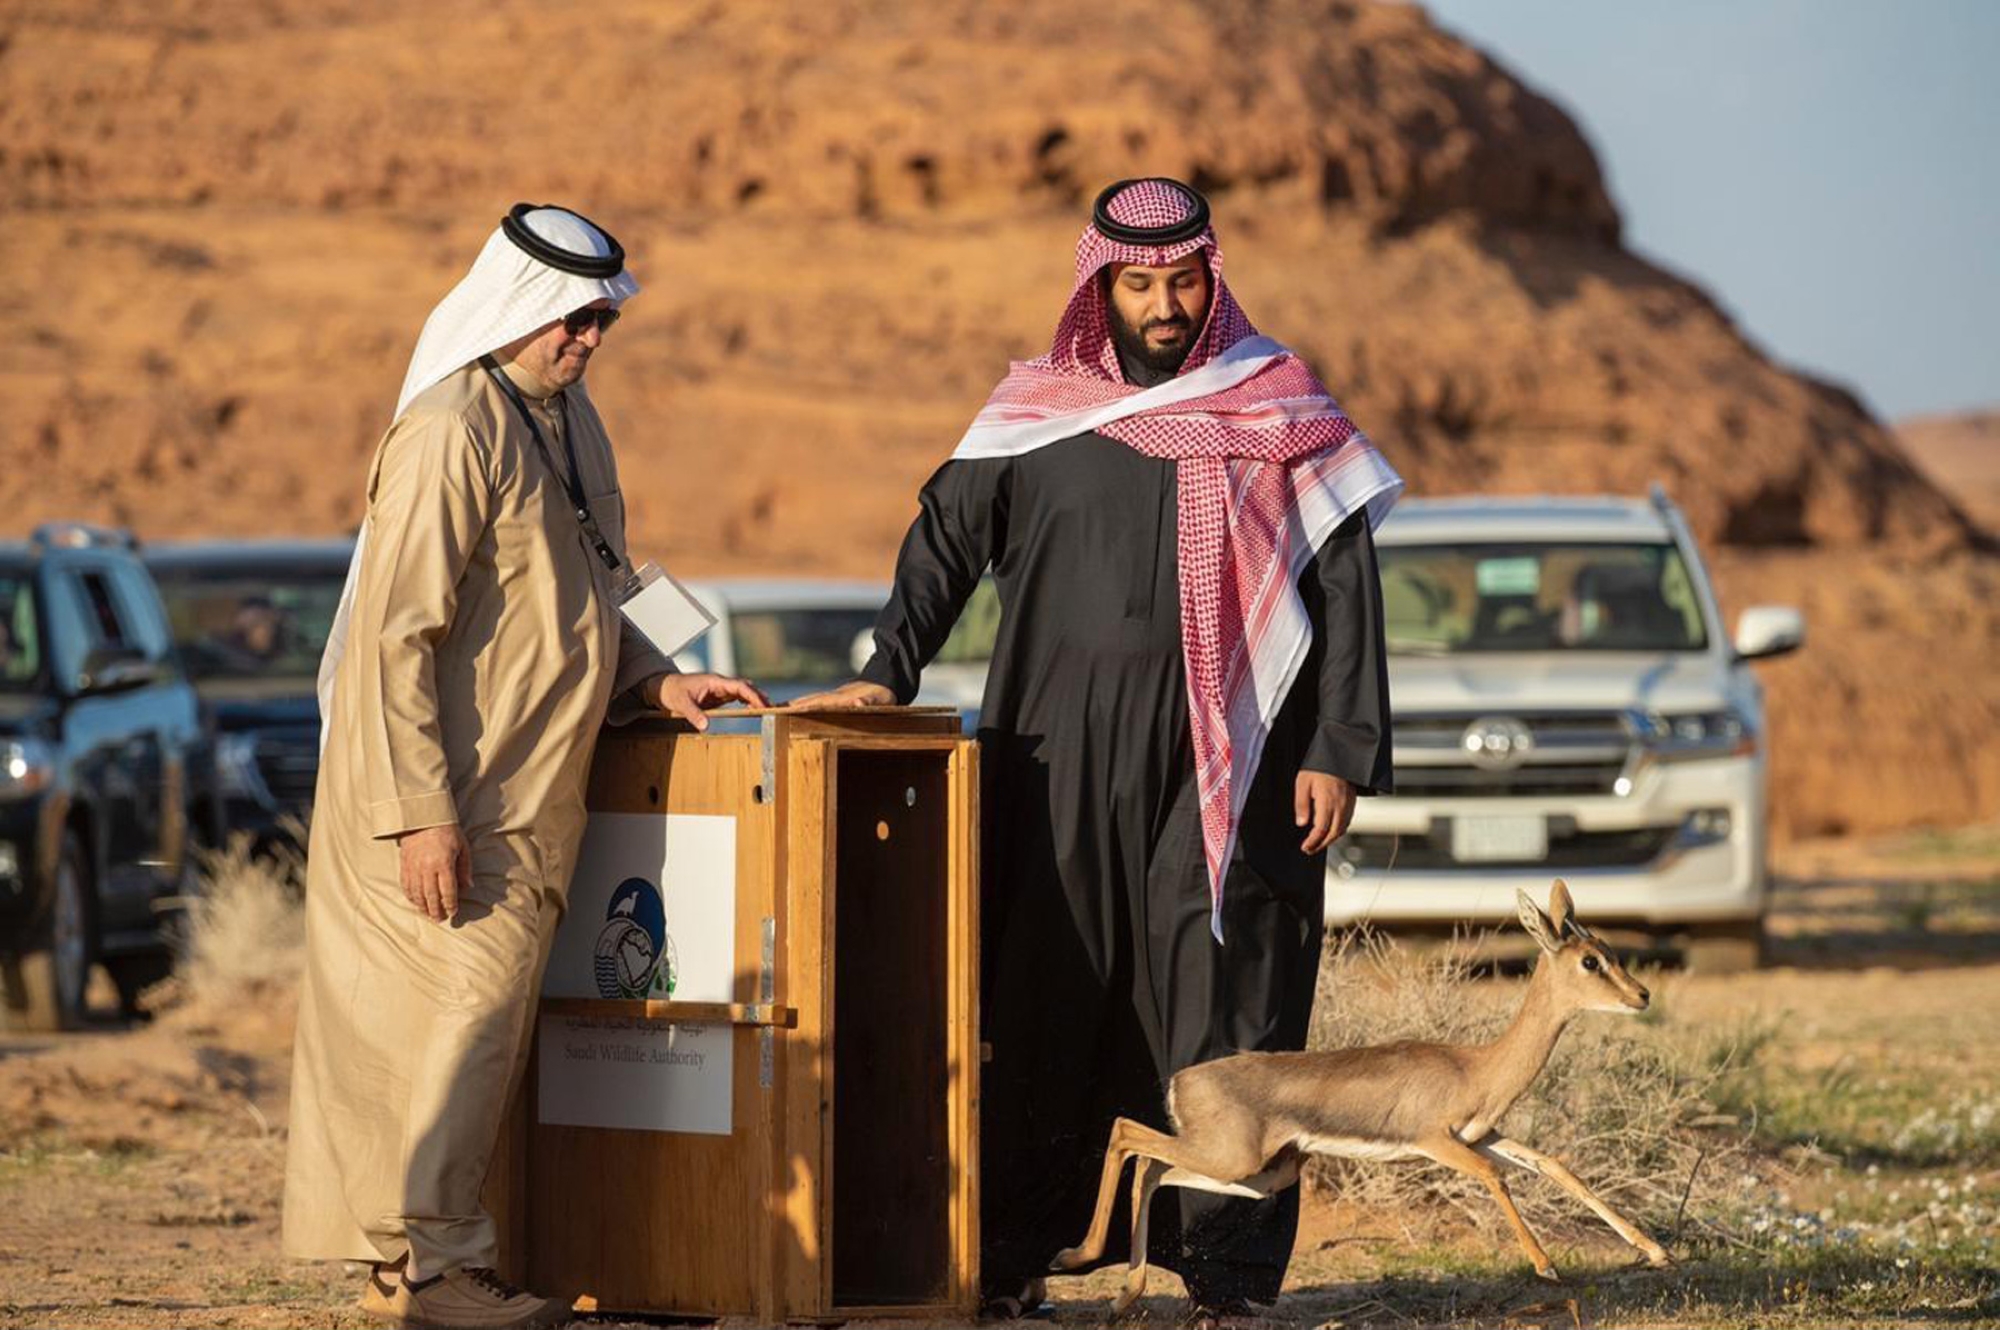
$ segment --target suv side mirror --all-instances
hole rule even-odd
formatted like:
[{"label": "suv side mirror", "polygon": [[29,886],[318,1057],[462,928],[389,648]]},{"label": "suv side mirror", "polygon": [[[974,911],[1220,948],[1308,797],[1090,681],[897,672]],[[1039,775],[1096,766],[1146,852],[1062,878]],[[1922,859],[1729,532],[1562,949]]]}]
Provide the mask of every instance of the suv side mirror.
[{"label": "suv side mirror", "polygon": [[1805,635],[1803,619],[1798,609],[1785,606],[1755,606],[1745,609],[1739,618],[1733,648],[1739,660],[1770,658],[1796,650],[1803,644]]},{"label": "suv side mirror", "polygon": [[76,691],[79,695],[100,694],[122,691],[155,683],[162,677],[160,666],[129,646],[97,646],[89,652],[76,679]]}]

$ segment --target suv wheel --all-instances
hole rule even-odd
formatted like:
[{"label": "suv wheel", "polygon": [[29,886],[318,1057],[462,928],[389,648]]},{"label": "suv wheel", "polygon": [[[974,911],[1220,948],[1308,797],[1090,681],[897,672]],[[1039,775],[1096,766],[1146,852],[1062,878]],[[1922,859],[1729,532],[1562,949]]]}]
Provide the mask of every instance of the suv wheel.
[{"label": "suv wheel", "polygon": [[109,958],[104,962],[118,994],[120,1017],[132,1021],[151,1019],[140,999],[146,991],[171,976],[174,970],[174,959],[171,953],[148,952]]},{"label": "suv wheel", "polygon": [[81,845],[74,832],[66,832],[57,859],[52,907],[48,921],[33,950],[7,962],[4,977],[4,1019],[9,1028],[43,1033],[71,1028],[80,1023],[95,946],[90,883]]},{"label": "suv wheel", "polygon": [[1757,969],[1765,963],[1766,951],[1764,920],[1760,919],[1708,925],[1689,935],[1682,944],[1683,963],[1690,972],[1707,975],[1743,973]]},{"label": "suv wheel", "polygon": [[[187,938],[189,899],[201,889],[202,881],[195,867],[196,823],[189,817],[183,828],[181,864],[170,908],[161,915],[159,929],[160,946],[157,950],[105,957],[102,961],[117,990],[120,1015],[128,1021],[150,1020],[150,1013],[140,1001],[145,991],[173,975],[177,955],[185,953]],[[157,909],[168,902],[156,902]]]}]

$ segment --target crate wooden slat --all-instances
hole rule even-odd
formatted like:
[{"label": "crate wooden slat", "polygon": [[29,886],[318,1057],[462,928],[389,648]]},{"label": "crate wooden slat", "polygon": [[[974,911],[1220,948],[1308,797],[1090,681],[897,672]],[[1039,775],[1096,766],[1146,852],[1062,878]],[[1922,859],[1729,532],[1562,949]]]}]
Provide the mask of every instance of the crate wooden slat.
[{"label": "crate wooden slat", "polygon": [[[736,818],[735,982],[727,1004],[544,998],[545,1014],[635,1017],[649,1022],[728,1023],[735,1057],[731,1135],[713,1136],[539,1124],[532,1065],[487,1183],[510,1276],[535,1288],[586,1298],[596,1310],[791,1321],[972,1316],[978,1293],[978,759],[953,710],[885,708],[842,712],[757,712],[757,734],[703,733],[663,722],[605,731],[593,769],[588,803],[593,812],[725,815]],[[764,968],[766,920],[775,964]]]}]

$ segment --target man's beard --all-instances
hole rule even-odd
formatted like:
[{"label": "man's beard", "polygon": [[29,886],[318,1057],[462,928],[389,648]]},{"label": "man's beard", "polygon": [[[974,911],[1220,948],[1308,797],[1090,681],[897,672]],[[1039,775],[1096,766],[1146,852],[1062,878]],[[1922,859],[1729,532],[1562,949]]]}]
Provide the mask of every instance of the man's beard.
[{"label": "man's beard", "polygon": [[[1110,331],[1117,349],[1128,362],[1140,364],[1157,374],[1171,375],[1177,372],[1193,348],[1195,339],[1192,321],[1184,312],[1170,319],[1146,319],[1137,329],[1128,324],[1114,303],[1106,300],[1106,309]],[[1148,343],[1147,332],[1161,328],[1181,328],[1184,334],[1177,344],[1157,346]]]}]

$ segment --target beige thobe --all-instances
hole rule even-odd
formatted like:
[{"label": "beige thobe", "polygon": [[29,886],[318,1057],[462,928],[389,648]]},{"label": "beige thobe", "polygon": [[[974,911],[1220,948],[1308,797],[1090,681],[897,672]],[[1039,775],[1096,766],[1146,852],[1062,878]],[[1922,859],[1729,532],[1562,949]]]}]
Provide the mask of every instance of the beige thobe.
[{"label": "beige thobe", "polygon": [[[623,623],[611,594],[612,576],[583,536],[561,482],[501,390],[475,364],[420,394],[380,443],[368,483],[368,527],[347,645],[338,666],[312,824],[307,879],[307,960],[297,1034],[284,1217],[285,1250],[294,1257],[392,1262],[408,1250],[424,1275],[495,1261],[495,1229],[479,1198],[502,1115],[522,1071],[540,982],[584,827],[584,786],[594,744],[611,698],[669,665]],[[401,891],[397,834],[455,821],[471,843],[472,884],[454,919],[440,926],[413,909]],[[612,548],[624,557],[624,510],[609,442],[585,393],[571,388],[566,415],[589,504]],[[539,381],[510,366],[505,371],[539,419],[555,467],[568,469],[556,409]]]}]

